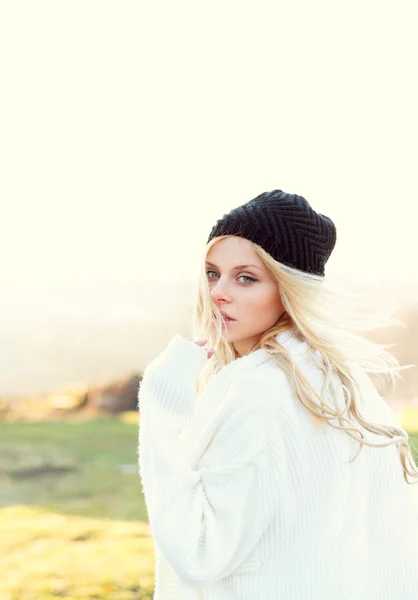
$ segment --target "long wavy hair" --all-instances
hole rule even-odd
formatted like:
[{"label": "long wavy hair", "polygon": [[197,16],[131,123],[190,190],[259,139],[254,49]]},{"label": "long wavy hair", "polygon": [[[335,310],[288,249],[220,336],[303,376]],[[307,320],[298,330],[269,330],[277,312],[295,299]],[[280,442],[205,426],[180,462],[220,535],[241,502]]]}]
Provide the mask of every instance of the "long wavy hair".
[{"label": "long wavy hair", "polygon": [[[249,242],[271,276],[278,284],[283,305],[285,310],[276,324],[262,334],[257,345],[252,350],[263,348],[273,356],[278,365],[285,373],[298,399],[311,414],[316,428],[322,428],[326,422],[329,426],[345,431],[352,439],[359,442],[359,449],[350,462],[357,457],[364,445],[375,447],[398,445],[406,483],[418,483],[418,469],[410,449],[408,432],[399,427],[368,422],[360,412],[362,393],[378,393],[369,376],[380,378],[393,389],[401,371],[416,365],[400,365],[398,359],[387,350],[393,345],[380,344],[367,337],[364,333],[395,325],[403,327],[403,323],[393,317],[394,310],[377,309],[361,301],[368,295],[349,292],[335,281],[291,268],[275,260],[257,244]],[[199,395],[212,378],[226,365],[238,357],[233,345],[226,340],[223,334],[223,319],[218,308],[211,298],[206,271],[205,260],[211,247],[227,236],[221,236],[211,240],[206,246],[202,262],[193,312],[192,335],[194,339],[208,339],[207,347],[216,351],[200,371],[196,383],[196,390]],[[289,352],[276,341],[275,335],[292,327],[322,359],[318,364],[325,376],[320,397],[301,372]],[[336,375],[342,384],[346,401],[344,409],[339,412],[325,402],[331,383]],[[380,444],[366,440],[361,427],[372,433],[388,439]],[[416,480],[408,481],[408,475]]]}]

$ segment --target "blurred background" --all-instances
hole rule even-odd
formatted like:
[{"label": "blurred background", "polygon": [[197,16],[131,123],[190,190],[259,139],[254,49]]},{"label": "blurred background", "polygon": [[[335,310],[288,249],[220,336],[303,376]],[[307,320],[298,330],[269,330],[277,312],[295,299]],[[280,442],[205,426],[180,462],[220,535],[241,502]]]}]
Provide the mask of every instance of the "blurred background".
[{"label": "blurred background", "polygon": [[[330,216],[337,226],[338,242],[327,266],[327,274],[354,291],[371,291],[376,308],[392,306],[405,326],[378,334],[404,363],[418,364],[418,280],[416,239],[418,94],[413,75],[418,47],[412,1],[294,2],[163,2],[76,0],[69,2],[4,0],[0,6],[1,129],[0,344],[0,505],[1,536],[0,599],[107,598],[114,600],[151,598],[154,581],[152,545],[136,467],[137,422],[136,393],[143,369],[176,332],[187,336],[200,260],[211,226],[226,212],[266,190],[278,188],[305,196],[315,209]],[[387,399],[414,440],[417,429],[417,368],[408,370]]]}]

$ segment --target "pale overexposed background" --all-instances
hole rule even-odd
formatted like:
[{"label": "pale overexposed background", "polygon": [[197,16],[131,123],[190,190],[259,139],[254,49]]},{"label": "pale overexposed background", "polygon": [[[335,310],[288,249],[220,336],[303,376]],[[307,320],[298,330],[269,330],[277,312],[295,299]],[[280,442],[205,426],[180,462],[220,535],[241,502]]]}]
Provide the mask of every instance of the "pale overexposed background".
[{"label": "pale overexposed background", "polygon": [[278,188],[304,195],[318,211],[328,214],[337,223],[338,241],[326,272],[353,285],[383,286],[387,294],[417,300],[417,182],[418,96],[415,73],[418,46],[413,1],[294,2],[194,1],[160,2],[76,0],[3,1],[0,6],[1,130],[0,341],[0,394],[41,392],[73,380],[93,381],[118,375],[128,368],[141,369],[172,333],[184,327],[192,304],[190,293],[210,227],[226,212],[263,191]]}]

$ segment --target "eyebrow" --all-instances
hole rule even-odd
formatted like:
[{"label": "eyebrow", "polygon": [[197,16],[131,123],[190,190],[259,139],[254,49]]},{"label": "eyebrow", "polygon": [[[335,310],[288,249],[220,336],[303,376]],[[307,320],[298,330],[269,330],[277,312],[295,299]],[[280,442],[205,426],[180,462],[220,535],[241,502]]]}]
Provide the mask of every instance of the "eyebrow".
[{"label": "eyebrow", "polygon": [[[232,271],[234,271],[247,268],[248,267],[250,267],[258,269],[263,271],[263,269],[255,265],[249,264],[241,264],[243,265],[238,265],[233,268]],[[212,266],[213,267],[218,268],[216,265],[208,261],[206,261],[206,265]]]}]

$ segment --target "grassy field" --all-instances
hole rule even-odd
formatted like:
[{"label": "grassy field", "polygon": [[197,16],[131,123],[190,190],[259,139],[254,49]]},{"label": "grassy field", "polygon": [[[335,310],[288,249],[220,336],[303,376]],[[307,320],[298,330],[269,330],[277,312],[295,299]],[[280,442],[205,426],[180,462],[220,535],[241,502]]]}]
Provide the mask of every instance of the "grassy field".
[{"label": "grassy field", "polygon": [[[6,474],[0,489],[0,506],[21,505],[42,507],[49,510],[68,514],[111,519],[147,520],[137,468],[137,447],[138,425],[126,423],[116,419],[100,419],[91,421],[0,424],[0,472]],[[130,470],[122,465],[131,465],[130,473],[122,473]]]},{"label": "grassy field", "polygon": [[152,598],[154,583],[154,560],[152,543],[136,465],[138,425],[103,419],[83,422],[28,423],[0,424],[0,594],[0,600],[104,599],[115,600],[144,600]]},{"label": "grassy field", "polygon": [[[137,469],[137,447],[138,425],[110,419],[80,422],[28,423],[0,424],[0,589],[0,600],[54,600],[58,599],[143,600],[152,598],[154,583],[154,554]],[[418,448],[418,433],[411,437],[412,444]]]}]

